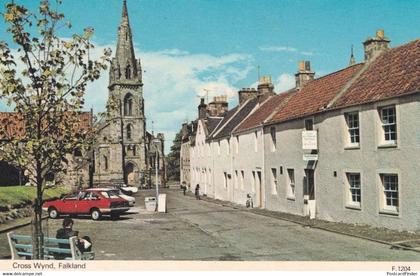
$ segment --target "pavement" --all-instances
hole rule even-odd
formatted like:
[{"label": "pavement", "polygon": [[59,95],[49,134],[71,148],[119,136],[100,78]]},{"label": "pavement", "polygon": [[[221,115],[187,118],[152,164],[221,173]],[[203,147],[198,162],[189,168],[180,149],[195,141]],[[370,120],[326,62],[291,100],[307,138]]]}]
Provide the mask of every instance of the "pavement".
[{"label": "pavement", "polygon": [[[132,208],[128,214],[115,221],[105,217],[99,221],[92,221],[89,217],[75,218],[74,230],[80,230],[80,235],[87,235],[91,237],[97,260],[190,260],[213,261],[359,261],[418,261],[420,257],[419,253],[410,250],[394,249],[389,245],[327,231],[265,214],[260,214],[258,210],[251,210],[210,199],[198,200],[191,196],[183,196],[180,189],[168,189],[160,191],[167,194],[167,213],[147,212],[144,207],[144,197],[155,195],[153,190],[140,190],[136,195],[136,207]],[[43,224],[47,236],[55,236],[55,231],[60,228],[62,219],[46,219]],[[10,254],[4,232],[0,236],[0,257],[5,258]],[[30,227],[26,226],[13,231],[23,234],[30,234]]]}]

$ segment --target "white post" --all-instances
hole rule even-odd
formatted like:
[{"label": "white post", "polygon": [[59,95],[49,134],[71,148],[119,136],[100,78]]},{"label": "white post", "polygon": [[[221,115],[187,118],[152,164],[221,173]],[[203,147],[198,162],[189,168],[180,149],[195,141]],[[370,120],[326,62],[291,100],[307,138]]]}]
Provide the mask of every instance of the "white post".
[{"label": "white post", "polygon": [[155,164],[156,181],[155,186],[156,184],[156,205],[158,206],[159,189],[158,184],[158,156],[157,145],[156,147]]}]

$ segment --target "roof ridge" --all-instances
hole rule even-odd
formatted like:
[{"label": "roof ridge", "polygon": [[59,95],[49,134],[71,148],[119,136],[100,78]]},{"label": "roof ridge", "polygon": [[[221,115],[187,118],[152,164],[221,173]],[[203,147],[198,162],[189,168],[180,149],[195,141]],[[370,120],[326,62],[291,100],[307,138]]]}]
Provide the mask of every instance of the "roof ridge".
[{"label": "roof ridge", "polygon": [[[327,105],[324,109],[328,109],[332,107],[348,90],[351,86],[351,85],[355,83],[364,72],[366,72],[372,63],[373,62],[368,62],[363,65],[363,67],[346,83],[334,97]],[[375,57],[375,59],[373,61],[377,59]]]},{"label": "roof ridge", "polygon": [[271,120],[273,116],[283,109],[291,98],[292,98],[293,94],[297,92],[296,90],[288,92],[287,93],[291,94],[286,96],[285,95],[285,99],[283,99],[279,105],[280,106],[277,106],[271,114],[264,120],[262,124],[264,125],[267,121]]},{"label": "roof ridge", "polygon": [[[231,131],[231,134],[235,132],[239,127],[242,123],[243,123],[257,110],[268,101],[271,97],[270,95],[267,99],[265,99],[263,103],[259,104],[260,103],[256,103],[252,110],[242,119],[240,123],[235,126]],[[256,99],[258,98],[253,98]]]}]

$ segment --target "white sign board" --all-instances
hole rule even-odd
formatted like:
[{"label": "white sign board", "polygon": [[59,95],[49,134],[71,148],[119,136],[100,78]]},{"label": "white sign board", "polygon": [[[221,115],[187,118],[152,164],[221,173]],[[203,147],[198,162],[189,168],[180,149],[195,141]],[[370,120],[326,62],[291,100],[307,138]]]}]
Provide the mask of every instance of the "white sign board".
[{"label": "white sign board", "polygon": [[302,149],[307,150],[316,150],[318,149],[317,144],[317,131],[302,131]]},{"label": "white sign board", "polygon": [[303,156],[303,160],[306,161],[317,161],[318,159],[318,155],[316,154],[304,154]]}]

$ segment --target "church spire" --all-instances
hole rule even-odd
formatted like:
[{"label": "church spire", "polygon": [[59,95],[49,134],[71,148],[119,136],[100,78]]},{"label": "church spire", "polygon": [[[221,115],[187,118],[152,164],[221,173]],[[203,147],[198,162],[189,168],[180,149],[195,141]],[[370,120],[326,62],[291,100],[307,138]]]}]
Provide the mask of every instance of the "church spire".
[{"label": "church spire", "polygon": [[134,82],[141,83],[141,71],[140,60],[137,60],[135,56],[134,51],[131,28],[130,26],[128,13],[127,4],[126,0],[123,0],[122,14],[120,24],[118,28],[118,40],[116,49],[115,56],[112,60],[110,75],[110,85],[117,83],[136,83]]},{"label": "church spire", "polygon": [[128,15],[126,1],[127,0],[123,0],[123,6],[122,17],[127,17],[128,19]]}]

